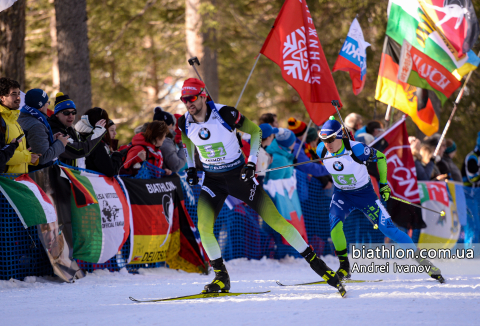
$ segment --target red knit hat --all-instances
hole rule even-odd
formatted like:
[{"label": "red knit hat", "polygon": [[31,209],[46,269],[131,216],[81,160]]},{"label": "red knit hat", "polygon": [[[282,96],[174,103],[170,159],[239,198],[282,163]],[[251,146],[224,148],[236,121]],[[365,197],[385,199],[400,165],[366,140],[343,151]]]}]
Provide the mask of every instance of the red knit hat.
[{"label": "red knit hat", "polygon": [[185,80],[183,85],[182,87],[181,96],[188,96],[197,95],[201,96],[206,97],[205,85],[201,80],[194,78],[190,78],[186,80]]},{"label": "red knit hat", "polygon": [[297,137],[301,136],[306,131],[307,125],[302,121],[294,119],[296,118],[291,117],[288,120],[288,129],[292,131]]}]

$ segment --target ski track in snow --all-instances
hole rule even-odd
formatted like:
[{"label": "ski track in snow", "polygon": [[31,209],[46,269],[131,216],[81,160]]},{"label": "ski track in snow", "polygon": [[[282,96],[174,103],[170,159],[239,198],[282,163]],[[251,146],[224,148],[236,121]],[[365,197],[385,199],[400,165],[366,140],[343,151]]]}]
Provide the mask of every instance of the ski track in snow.
[{"label": "ski track in snow", "polygon": [[[381,283],[346,283],[347,298],[341,298],[335,289],[327,285],[292,287],[281,287],[275,284],[278,279],[285,285],[320,280],[303,259],[286,258],[280,261],[265,259],[259,260],[236,259],[226,263],[232,283],[231,292],[254,292],[271,290],[269,294],[140,304],[129,301],[129,296],[139,299],[165,298],[199,293],[205,284],[213,280],[213,273],[207,276],[162,268],[154,269],[142,269],[138,275],[129,274],[125,269],[114,273],[103,270],[97,270],[72,284],[62,283],[51,277],[28,277],[23,280],[0,281],[0,325],[189,325],[210,325],[218,323],[222,325],[378,325],[480,325],[480,259],[435,262],[448,283],[442,285],[425,274],[403,274],[390,272],[389,274],[353,274],[352,279],[365,280],[384,279]],[[338,259],[328,255],[324,260],[333,269],[338,268]],[[405,260],[396,262],[406,264]],[[372,261],[363,261],[366,265]]]}]

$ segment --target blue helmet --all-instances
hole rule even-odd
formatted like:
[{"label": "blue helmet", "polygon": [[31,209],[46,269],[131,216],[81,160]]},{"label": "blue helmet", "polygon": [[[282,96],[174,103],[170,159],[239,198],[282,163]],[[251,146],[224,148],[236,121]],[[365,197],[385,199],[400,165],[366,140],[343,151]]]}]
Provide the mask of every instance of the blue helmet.
[{"label": "blue helmet", "polygon": [[319,135],[322,140],[327,139],[333,137],[334,133],[336,135],[335,139],[342,139],[343,135],[341,123],[331,118],[325,122],[320,131]]}]

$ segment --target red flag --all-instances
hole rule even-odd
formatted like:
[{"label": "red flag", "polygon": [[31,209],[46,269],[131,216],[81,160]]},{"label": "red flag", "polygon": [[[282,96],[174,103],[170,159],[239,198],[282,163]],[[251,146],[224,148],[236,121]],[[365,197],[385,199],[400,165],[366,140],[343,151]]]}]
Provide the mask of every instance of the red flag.
[{"label": "red flag", "polygon": [[387,177],[388,183],[392,190],[392,195],[414,203],[420,203],[415,164],[413,158],[408,140],[408,135],[406,127],[406,123],[403,118],[393,126],[380,137],[374,141],[370,146],[384,153],[387,161],[388,174]]},{"label": "red flag", "polygon": [[335,113],[335,109],[331,104],[331,100],[339,100],[342,107],[339,95],[321,45],[307,5],[305,0],[286,0],[260,52],[281,67],[283,78],[298,92],[311,118],[315,124],[319,125],[326,121],[328,117]]}]

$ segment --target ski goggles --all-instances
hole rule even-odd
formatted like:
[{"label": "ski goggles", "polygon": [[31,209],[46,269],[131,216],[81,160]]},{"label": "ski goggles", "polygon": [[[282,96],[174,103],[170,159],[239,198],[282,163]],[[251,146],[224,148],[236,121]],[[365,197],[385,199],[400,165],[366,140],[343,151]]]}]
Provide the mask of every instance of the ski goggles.
[{"label": "ski goggles", "polygon": [[195,102],[202,93],[202,92],[196,95],[190,96],[184,96],[179,99],[185,104],[187,104],[187,102],[191,102],[191,103]]},{"label": "ski goggles", "polygon": [[337,138],[338,134],[342,132],[342,128],[340,128],[340,129],[327,136],[328,135],[322,135],[322,131],[321,130],[319,135],[322,142],[327,143],[333,143]]}]

